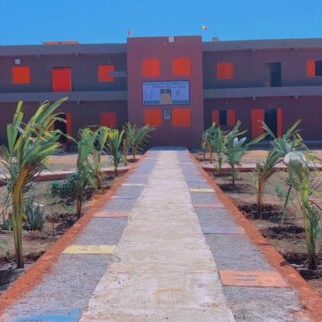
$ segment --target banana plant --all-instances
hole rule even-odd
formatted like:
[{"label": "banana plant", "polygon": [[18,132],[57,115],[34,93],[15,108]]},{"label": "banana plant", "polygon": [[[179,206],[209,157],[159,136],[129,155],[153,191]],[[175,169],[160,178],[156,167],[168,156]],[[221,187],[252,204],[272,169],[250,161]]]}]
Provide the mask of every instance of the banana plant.
[{"label": "banana plant", "polygon": [[107,142],[107,149],[112,155],[113,156],[114,172],[116,177],[118,174],[118,167],[120,163],[122,160],[123,156],[121,152],[122,143],[124,132],[124,131],[113,130],[109,135]]},{"label": "banana plant", "polygon": [[8,146],[2,146],[3,157],[1,160],[3,171],[7,176],[7,188],[10,195],[12,207],[12,221],[17,268],[24,268],[22,248],[22,220],[24,213],[24,193],[27,187],[31,185],[39,174],[45,167],[47,158],[58,151],[60,146],[58,142],[61,134],[60,130],[55,130],[54,125],[57,120],[64,121],[58,117],[57,110],[67,98],[63,98],[53,103],[44,102],[40,105],[28,122],[23,121],[24,117],[23,102],[19,102],[13,118],[13,122],[7,125],[7,136]]},{"label": "banana plant", "polygon": [[292,181],[292,186],[296,192],[299,205],[301,210],[306,239],[308,262],[308,269],[317,269],[318,257],[317,244],[321,230],[321,217],[322,211],[321,207],[312,200],[312,198],[316,192],[320,184],[320,183],[310,178],[310,168],[312,165],[311,161],[306,159],[303,153],[296,151],[298,152],[290,152],[285,156],[284,161],[288,168],[290,180]]}]

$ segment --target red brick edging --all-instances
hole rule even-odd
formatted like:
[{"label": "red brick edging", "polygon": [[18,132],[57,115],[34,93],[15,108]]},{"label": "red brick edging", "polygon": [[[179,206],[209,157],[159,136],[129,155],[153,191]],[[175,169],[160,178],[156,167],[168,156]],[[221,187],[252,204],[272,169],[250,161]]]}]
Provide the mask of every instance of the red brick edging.
[{"label": "red brick edging", "polygon": [[220,200],[239,225],[243,227],[250,241],[257,245],[262,253],[270,264],[278,271],[287,282],[289,286],[298,292],[303,311],[306,314],[314,321],[322,321],[322,299],[317,291],[314,290],[299,274],[295,269],[290,266],[274,247],[270,245],[257,229],[255,225],[245,218],[239,210],[233,203],[229,197],[223,192],[215,182],[202,167],[202,166],[191,153],[190,155],[191,159],[196,165],[202,175],[207,181],[210,186],[214,189]]},{"label": "red brick edging", "polygon": [[88,224],[96,212],[106,204],[116,192],[119,188],[133,172],[141,162],[145,159],[146,155],[142,156],[122,177],[116,179],[110,190],[102,196],[96,196],[91,204],[91,209],[84,214],[65,234],[61,236],[57,242],[53,245],[27,270],[25,274],[19,277],[0,297],[0,320],[2,321],[1,315],[20,298],[41,282],[45,275],[49,273],[65,248],[72,243],[72,242],[77,236]]}]

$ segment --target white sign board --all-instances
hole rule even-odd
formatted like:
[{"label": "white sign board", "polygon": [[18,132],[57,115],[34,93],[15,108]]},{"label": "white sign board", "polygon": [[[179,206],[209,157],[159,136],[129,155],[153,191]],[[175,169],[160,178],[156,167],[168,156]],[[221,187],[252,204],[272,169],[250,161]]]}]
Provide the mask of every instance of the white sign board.
[{"label": "white sign board", "polygon": [[189,105],[189,81],[165,81],[163,82],[143,82],[143,105]]}]

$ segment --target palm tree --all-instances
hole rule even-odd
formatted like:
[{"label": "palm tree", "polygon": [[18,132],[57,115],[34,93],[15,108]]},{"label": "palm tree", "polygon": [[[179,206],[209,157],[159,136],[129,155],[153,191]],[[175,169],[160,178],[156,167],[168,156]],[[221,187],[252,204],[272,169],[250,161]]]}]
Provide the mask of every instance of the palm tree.
[{"label": "palm tree", "polygon": [[94,137],[94,148],[92,154],[93,163],[95,175],[97,181],[97,185],[98,189],[101,189],[102,173],[101,159],[102,155],[106,150],[106,144],[109,136],[112,130],[107,127],[104,126],[100,127],[93,133]]},{"label": "palm tree", "polygon": [[24,193],[27,187],[31,185],[39,174],[45,167],[47,157],[51,155],[59,150],[59,139],[62,132],[54,129],[54,124],[57,120],[62,121],[55,113],[60,106],[68,98],[62,98],[54,103],[44,102],[39,106],[37,110],[27,123],[23,122],[24,115],[23,106],[23,102],[19,102],[13,118],[13,122],[7,125],[7,136],[8,146],[2,146],[3,156],[1,162],[8,179],[7,188],[10,194],[12,209],[12,220],[14,239],[17,267],[20,268],[24,267],[22,249],[22,219],[24,211]]},{"label": "palm tree", "polygon": [[240,164],[242,158],[247,152],[250,146],[259,142],[264,139],[265,135],[261,135],[248,142],[246,141],[246,137],[238,138],[242,135],[246,133],[246,131],[240,131],[241,122],[237,120],[237,122],[233,129],[225,135],[225,139],[226,143],[224,149],[224,153],[226,162],[231,166],[232,172],[232,185],[235,186],[235,180],[236,176],[237,168]]},{"label": "palm tree", "polygon": [[154,129],[154,128],[147,125],[144,126],[140,128],[128,122],[127,124],[126,122],[124,129],[125,137],[128,143],[130,149],[132,153],[133,158],[134,162],[136,159],[136,155],[143,150],[144,146],[146,146],[149,142],[151,137],[150,134]]},{"label": "palm tree", "polygon": [[322,210],[311,198],[315,193],[319,185],[319,183],[310,178],[310,173],[311,161],[306,159],[303,153],[299,152],[289,152],[284,159],[285,164],[287,165],[290,176],[290,180],[292,180],[292,187],[295,189],[302,214],[306,239],[308,260],[308,269],[317,269],[318,260],[317,243],[320,234],[321,228],[320,226]]},{"label": "palm tree", "polygon": [[124,131],[113,130],[109,135],[107,142],[107,150],[111,153],[113,157],[114,169],[115,176],[119,175],[118,174],[118,167],[123,157],[121,151],[122,143],[124,132]]},{"label": "palm tree", "polygon": [[205,132],[204,137],[207,143],[207,147],[210,154],[210,163],[214,162],[213,161],[213,153],[215,153],[217,158],[218,172],[220,176],[224,157],[224,151],[226,143],[226,141],[225,132],[215,123],[213,123]]},{"label": "palm tree", "polygon": [[92,156],[94,149],[95,136],[93,132],[89,128],[85,128],[80,131],[80,138],[78,142],[78,148],[77,169],[75,190],[76,208],[77,215],[80,219],[82,212],[83,198],[85,187],[88,185],[93,186],[97,183],[95,179],[95,170],[93,165],[90,161],[90,157]]}]

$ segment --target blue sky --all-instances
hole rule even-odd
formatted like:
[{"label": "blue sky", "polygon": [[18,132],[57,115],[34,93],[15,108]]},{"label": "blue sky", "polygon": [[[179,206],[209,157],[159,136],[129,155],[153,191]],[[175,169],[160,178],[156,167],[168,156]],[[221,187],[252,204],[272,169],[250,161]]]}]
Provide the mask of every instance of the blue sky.
[{"label": "blue sky", "polygon": [[322,37],[322,0],[195,0],[70,0],[0,0],[0,45],[19,44],[38,44],[44,41],[69,40],[76,40],[82,43],[111,43],[125,42],[128,29],[132,28],[133,37],[165,35],[196,35],[201,34],[200,27],[205,24],[209,30],[203,33],[204,40],[209,40],[213,37],[218,37],[223,40],[286,38],[301,38]]}]

